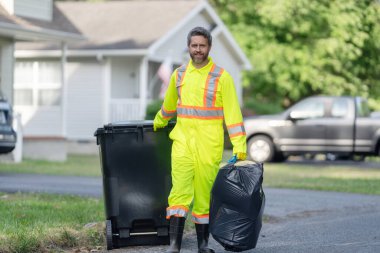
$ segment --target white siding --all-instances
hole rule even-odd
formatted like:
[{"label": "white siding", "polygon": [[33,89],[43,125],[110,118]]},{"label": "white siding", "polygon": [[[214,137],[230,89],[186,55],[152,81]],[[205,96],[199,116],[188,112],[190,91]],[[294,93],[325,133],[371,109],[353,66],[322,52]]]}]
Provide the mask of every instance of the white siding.
[{"label": "white siding", "polygon": [[13,15],[14,13],[14,0],[0,0],[0,4],[6,9],[9,14]]},{"label": "white siding", "polygon": [[222,34],[220,34],[213,38],[213,45],[210,54],[213,59],[215,63],[222,67],[229,72],[232,77],[233,78],[239,101],[242,103],[242,93],[241,74],[241,70],[238,62],[227,46],[228,42],[224,39]]},{"label": "white siding", "polygon": [[13,53],[14,51],[14,45],[13,41],[0,40],[0,92],[7,98],[9,102],[13,103],[13,81],[14,61]]},{"label": "white siding", "polygon": [[52,20],[52,4],[53,6],[52,0],[14,0],[14,14],[16,15],[33,18],[50,21]]},{"label": "white siding", "polygon": [[104,66],[96,62],[69,62],[67,66],[67,135],[67,139],[94,139],[93,135],[96,129],[104,124],[103,120],[104,110],[107,108],[103,108],[104,103],[103,100],[105,98],[103,93],[102,95],[104,78]]},{"label": "white siding", "polygon": [[58,107],[42,107],[40,108],[24,106],[15,106],[14,109],[17,112],[21,114],[21,119],[23,127],[23,135],[26,137],[62,137],[62,124],[61,109]]}]

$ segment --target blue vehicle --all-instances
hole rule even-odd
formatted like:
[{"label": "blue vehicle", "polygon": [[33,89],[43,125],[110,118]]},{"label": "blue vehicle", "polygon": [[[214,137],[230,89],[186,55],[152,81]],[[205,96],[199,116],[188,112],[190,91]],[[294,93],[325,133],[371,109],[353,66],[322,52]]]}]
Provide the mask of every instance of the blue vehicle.
[{"label": "blue vehicle", "polygon": [[12,113],[12,108],[8,102],[3,98],[0,97],[0,154],[3,154],[11,152],[15,147],[16,143],[16,133],[13,128],[12,125],[13,120]]}]

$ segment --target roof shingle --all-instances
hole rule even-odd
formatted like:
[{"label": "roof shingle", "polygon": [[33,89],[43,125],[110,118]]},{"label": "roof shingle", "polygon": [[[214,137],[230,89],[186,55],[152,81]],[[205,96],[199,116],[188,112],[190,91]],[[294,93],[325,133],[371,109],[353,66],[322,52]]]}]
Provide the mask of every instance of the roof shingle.
[{"label": "roof shingle", "polygon": [[[81,34],[69,20],[67,20],[60,10],[56,8],[53,10],[56,22],[35,19],[23,17],[18,16],[9,14],[3,7],[4,6],[0,5],[0,27],[5,27],[15,29],[27,30],[34,31],[38,33],[52,33],[57,32],[61,34],[66,34],[70,36],[74,35],[75,36],[81,37]],[[66,24],[63,26],[60,24]]]},{"label": "roof shingle", "polygon": [[[87,40],[76,43],[71,43],[67,46],[71,49],[145,49],[168,32],[198,4],[200,0],[131,0],[127,1],[87,2],[55,2],[54,17],[52,24],[46,24],[46,28],[56,28],[68,31],[79,31]],[[17,49],[50,49],[57,48],[57,45],[51,45],[41,44],[21,43],[24,45],[18,45]]]}]

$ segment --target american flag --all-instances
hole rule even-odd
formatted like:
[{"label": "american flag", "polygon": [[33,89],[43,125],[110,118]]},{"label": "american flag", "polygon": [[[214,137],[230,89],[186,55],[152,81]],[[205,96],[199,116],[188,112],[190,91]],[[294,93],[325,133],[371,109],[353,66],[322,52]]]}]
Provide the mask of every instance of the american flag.
[{"label": "american flag", "polygon": [[172,61],[170,57],[167,57],[160,66],[158,70],[157,74],[162,82],[161,89],[160,88],[159,98],[162,99],[165,97],[165,94],[169,84],[171,75],[173,70],[172,69]]}]

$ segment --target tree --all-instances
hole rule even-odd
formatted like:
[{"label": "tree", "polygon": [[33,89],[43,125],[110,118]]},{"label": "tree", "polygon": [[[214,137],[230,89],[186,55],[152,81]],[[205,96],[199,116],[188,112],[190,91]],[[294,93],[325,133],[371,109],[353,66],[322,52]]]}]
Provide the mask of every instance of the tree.
[{"label": "tree", "polygon": [[359,95],[369,98],[372,107],[380,106],[379,99],[380,89],[380,5],[378,0],[322,0],[316,1],[298,0],[210,0],[220,15],[250,59],[254,69],[246,73],[244,81],[246,87],[245,102],[250,103],[255,100],[254,105],[268,103],[285,107],[304,97],[316,94],[343,95]]}]

